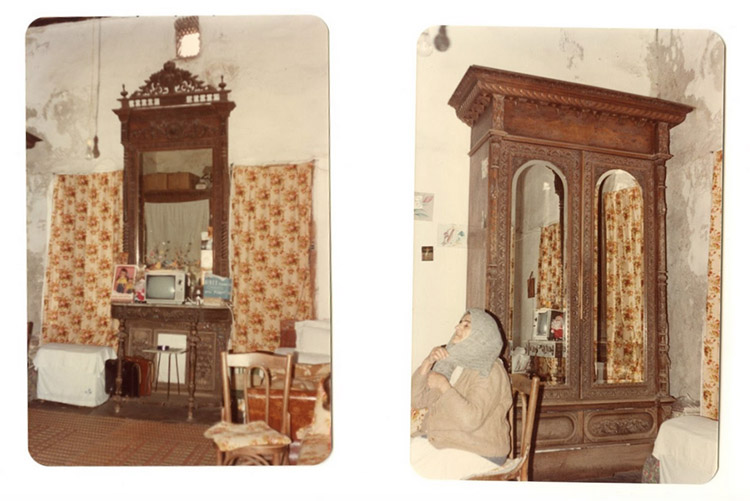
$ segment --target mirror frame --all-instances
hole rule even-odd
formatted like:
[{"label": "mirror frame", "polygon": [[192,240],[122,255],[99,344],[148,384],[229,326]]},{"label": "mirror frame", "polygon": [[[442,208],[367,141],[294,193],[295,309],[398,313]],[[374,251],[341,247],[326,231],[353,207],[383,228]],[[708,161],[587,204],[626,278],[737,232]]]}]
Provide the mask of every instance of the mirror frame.
[{"label": "mirror frame", "polygon": [[178,69],[173,61],[167,61],[161,70],[151,75],[139,89],[128,95],[124,84],[119,101],[122,107],[112,110],[121,121],[121,141],[124,150],[123,177],[123,248],[129,264],[143,264],[145,252],[142,218],[143,195],[141,189],[142,153],[153,151],[200,149],[212,149],[212,183],[209,201],[211,226],[213,233],[213,274],[229,277],[229,201],[230,185],[228,161],[228,118],[236,104],[228,99],[228,92],[222,76],[218,89],[206,84],[186,70]]},{"label": "mirror frame", "polygon": [[579,152],[562,148],[491,138],[491,146],[495,151],[490,155],[493,160],[489,171],[491,187],[490,199],[497,200],[488,216],[488,227],[500,229],[488,235],[489,260],[490,264],[487,305],[490,311],[496,312],[503,326],[511,326],[512,297],[510,252],[511,232],[511,217],[515,200],[514,192],[515,186],[514,179],[517,173],[533,161],[554,165],[557,173],[564,181],[566,189],[565,212],[565,238],[563,247],[564,265],[564,286],[569,311],[568,336],[567,371],[565,383],[545,386],[545,400],[550,401],[563,401],[578,398],[580,393],[579,349],[581,340],[580,309],[580,270],[583,263],[574,256],[580,256],[581,226],[575,218],[580,213],[581,159]]},{"label": "mirror frame", "polygon": [[[568,190],[567,181],[562,171],[550,161],[534,159],[526,162],[515,170],[513,176],[511,184],[512,196],[510,223],[512,231],[518,231],[518,203],[525,204],[520,192],[525,186],[524,175],[535,167],[542,167],[550,171],[554,177],[553,191],[558,198],[557,213],[561,239],[560,245],[561,259],[563,265],[562,274],[562,283],[563,303],[569,304],[568,267],[566,263],[567,234],[566,230],[568,223],[567,196]],[[516,279],[525,276],[525,272],[519,275],[514,265],[509,268],[513,274],[510,279],[513,284],[513,292],[510,296],[510,308],[515,312],[508,327],[509,334],[512,339],[516,332],[517,313],[515,308],[517,294],[523,294],[523,283],[517,283]],[[571,337],[571,313],[569,308],[565,308],[566,312],[566,334],[565,339],[567,355],[562,359],[566,361],[565,380],[569,378],[568,371]],[[548,386],[564,386],[566,383],[553,383],[545,381]],[[517,340],[513,338],[511,350],[520,345],[515,344]],[[509,250],[513,254],[518,255],[518,248]],[[518,246],[518,240],[511,238],[511,242]],[[536,280],[540,279],[537,269]],[[515,264],[519,261],[515,259]]]},{"label": "mirror frame", "polygon": [[[582,292],[590,297],[588,304],[596,302],[594,278],[596,274],[594,267],[594,254],[597,244],[595,226],[597,224],[599,205],[597,194],[601,180],[614,171],[622,171],[628,173],[640,187],[644,205],[643,222],[644,254],[644,307],[646,335],[644,345],[651,345],[660,343],[657,309],[657,295],[660,284],[659,275],[667,276],[658,272],[658,255],[661,251],[657,232],[656,211],[656,184],[653,161],[646,159],[630,158],[624,159],[604,153],[586,152],[584,162],[590,167],[585,181],[584,214],[585,266],[583,270],[586,286]],[[593,313],[584,319],[583,331],[585,338],[581,341],[590,349],[584,349],[582,360],[583,396],[587,398],[613,399],[615,395],[630,398],[639,398],[654,394],[657,389],[655,374],[659,365],[657,359],[659,351],[645,348],[644,359],[644,381],[631,383],[596,383],[595,371],[598,318]]]}]

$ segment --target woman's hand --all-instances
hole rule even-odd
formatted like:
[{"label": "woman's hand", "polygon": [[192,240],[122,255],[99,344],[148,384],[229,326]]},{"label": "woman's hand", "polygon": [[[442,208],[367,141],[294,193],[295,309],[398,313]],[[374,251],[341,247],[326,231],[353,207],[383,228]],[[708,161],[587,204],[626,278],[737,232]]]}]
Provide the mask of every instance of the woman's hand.
[{"label": "woman's hand", "polygon": [[427,375],[427,379],[426,383],[428,388],[433,389],[438,389],[441,393],[445,393],[451,387],[450,383],[446,377],[439,373],[435,372],[431,372]]},{"label": "woman's hand", "polygon": [[449,354],[447,350],[444,346],[438,346],[433,348],[428,356],[425,360],[425,362],[429,361],[430,365],[437,361],[443,359],[448,358]]},{"label": "woman's hand", "polygon": [[420,371],[423,375],[428,373],[436,361],[446,358],[449,356],[447,349],[443,346],[437,346],[431,350],[430,354],[424,359],[420,367]]}]

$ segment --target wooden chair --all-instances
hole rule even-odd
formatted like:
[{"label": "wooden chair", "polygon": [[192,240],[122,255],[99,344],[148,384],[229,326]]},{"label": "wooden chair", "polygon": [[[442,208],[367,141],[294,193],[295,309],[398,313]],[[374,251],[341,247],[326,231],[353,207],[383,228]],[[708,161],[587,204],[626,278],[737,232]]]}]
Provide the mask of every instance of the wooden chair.
[{"label": "wooden chair", "polygon": [[[529,465],[532,452],[532,439],[537,417],[537,407],[540,382],[539,377],[535,376],[531,378],[522,374],[511,374],[511,381],[513,400],[513,404],[509,413],[511,429],[511,454],[502,466],[484,473],[473,475],[467,479],[474,480],[509,480],[528,481],[529,475]],[[521,405],[521,434],[518,451],[515,447],[516,429],[516,402],[520,399]]]},{"label": "wooden chair", "polygon": [[[230,354],[221,352],[221,368],[223,391],[223,404],[220,422],[214,425],[205,432],[204,437],[213,439],[217,449],[217,465],[275,465],[288,464],[290,439],[290,423],[289,400],[292,378],[292,354],[280,355],[264,352]],[[284,375],[283,392],[279,430],[275,429],[270,425],[271,391],[271,378],[280,373]],[[262,384],[265,389],[265,420],[249,421],[251,402],[259,399],[251,399],[249,392],[256,380],[260,379],[259,374],[253,369],[258,369],[262,375]],[[233,422],[233,381],[241,382],[242,398],[237,400],[237,414],[241,414],[243,405],[239,402],[244,403],[244,415],[241,423]]]}]

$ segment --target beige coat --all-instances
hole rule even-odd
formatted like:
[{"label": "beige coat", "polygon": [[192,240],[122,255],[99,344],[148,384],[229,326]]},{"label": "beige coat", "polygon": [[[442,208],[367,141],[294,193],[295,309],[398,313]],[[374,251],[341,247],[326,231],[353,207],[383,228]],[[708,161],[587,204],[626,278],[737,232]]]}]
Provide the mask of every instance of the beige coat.
[{"label": "beige coat", "polygon": [[464,369],[455,384],[442,395],[438,389],[428,389],[426,383],[427,375],[422,375],[418,369],[412,377],[412,408],[428,408],[422,428],[431,444],[438,448],[454,448],[473,452],[486,457],[496,457],[507,456],[510,450],[510,431],[508,415],[512,400],[510,382],[507,373],[498,360],[494,364],[488,377],[482,377],[477,370]]}]

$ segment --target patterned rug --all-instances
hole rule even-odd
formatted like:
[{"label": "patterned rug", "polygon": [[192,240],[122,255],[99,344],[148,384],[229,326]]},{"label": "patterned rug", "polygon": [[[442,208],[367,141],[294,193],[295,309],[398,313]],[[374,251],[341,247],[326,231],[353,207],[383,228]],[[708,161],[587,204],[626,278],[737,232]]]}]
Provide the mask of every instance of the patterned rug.
[{"label": "patterned rug", "polygon": [[28,431],[30,455],[40,464],[50,466],[62,465],[73,466],[153,466],[216,465],[216,455],[213,442],[203,437],[203,432],[209,427],[204,425],[181,423],[167,423],[114,417],[82,415],[70,413],[36,409],[29,409]]}]

